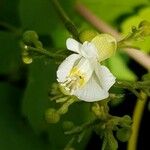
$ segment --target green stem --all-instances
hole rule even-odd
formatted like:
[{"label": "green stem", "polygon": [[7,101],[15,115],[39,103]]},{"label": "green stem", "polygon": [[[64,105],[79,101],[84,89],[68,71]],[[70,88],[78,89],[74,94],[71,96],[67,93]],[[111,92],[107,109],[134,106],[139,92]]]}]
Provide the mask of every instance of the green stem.
[{"label": "green stem", "polygon": [[0,26],[6,29],[11,32],[16,34],[17,35],[21,35],[21,30],[16,28],[16,27],[13,26],[5,22],[0,22]]},{"label": "green stem", "polygon": [[77,29],[70,19],[69,18],[66,13],[63,9],[58,1],[59,0],[52,0],[54,6],[60,18],[64,24],[66,28],[73,36],[76,40],[79,40],[79,35]]},{"label": "green stem", "polygon": [[77,101],[77,99],[73,97],[74,98],[70,98],[67,102],[66,101],[58,111],[59,114],[64,114],[68,111],[68,107],[76,101]]},{"label": "green stem", "polygon": [[36,52],[49,57],[52,58],[65,58],[65,56],[60,54],[56,54],[49,51],[47,51],[47,50],[42,48],[42,49],[35,48],[33,47],[27,46],[27,50],[30,51]]},{"label": "green stem", "polygon": [[69,150],[71,147],[75,140],[75,136],[71,138],[71,139],[68,143],[64,149],[65,150]]},{"label": "green stem", "polygon": [[145,93],[141,92],[140,94],[142,98],[138,99],[134,110],[133,117],[132,133],[130,138],[128,144],[127,150],[137,150],[137,144],[139,129],[142,116],[143,116],[144,108],[145,105],[147,100],[147,97]]}]

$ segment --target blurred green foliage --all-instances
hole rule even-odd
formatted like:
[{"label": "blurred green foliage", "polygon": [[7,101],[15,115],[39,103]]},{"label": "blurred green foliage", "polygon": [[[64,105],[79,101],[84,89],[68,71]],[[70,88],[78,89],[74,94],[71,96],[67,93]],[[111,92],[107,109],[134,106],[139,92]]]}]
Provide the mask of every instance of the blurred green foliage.
[{"label": "blurred green foliage", "polygon": [[[50,0],[1,0],[0,3],[0,81],[0,147],[1,150],[22,150],[26,149],[31,150],[45,150],[49,149],[54,150],[62,149],[67,144],[69,137],[64,135],[61,125],[62,120],[58,125],[50,125],[45,122],[44,114],[47,108],[54,105],[49,101],[48,94],[52,83],[56,81],[56,77],[55,73],[58,66],[51,61],[42,57],[33,62],[30,66],[24,65],[21,60],[21,56],[20,41],[23,31],[28,30],[34,30],[39,34],[41,42],[43,40],[43,45],[50,49],[54,47],[57,48],[65,48],[65,42],[69,35],[63,26],[56,13],[52,5]],[[118,0],[110,1],[112,0],[101,0],[103,1],[95,0],[82,0],[82,2],[88,6],[98,16],[99,16],[112,25],[116,24],[116,19],[126,13],[132,12],[135,7],[149,4],[149,0],[128,0],[121,2]],[[81,104],[75,104],[68,113],[61,119],[73,121],[77,124],[83,123],[85,121],[90,119],[89,110],[89,105]],[[117,75],[120,79],[133,80],[137,78],[122,61],[126,59],[119,55],[111,59],[110,65],[110,69],[117,73],[119,69],[123,67],[123,71]],[[89,26],[78,16],[74,10],[74,0],[60,0],[63,7],[69,15],[69,16],[78,26],[80,30],[85,27]],[[89,138],[89,135],[82,143],[78,144],[78,149],[84,149]],[[117,68],[115,68],[116,62],[117,64]]]},{"label": "blurred green foliage", "polygon": [[[137,13],[129,17],[122,23],[121,28],[124,35],[127,35],[130,31],[131,33],[131,30],[133,26],[138,27],[139,23],[144,20],[148,20],[149,22],[150,18],[150,7],[146,7],[142,9]],[[139,48],[143,51],[147,53],[149,53],[150,51],[150,44],[149,46],[150,40],[150,36],[147,36],[146,38],[145,36],[143,40],[136,40],[132,42],[133,46],[135,46]]]}]

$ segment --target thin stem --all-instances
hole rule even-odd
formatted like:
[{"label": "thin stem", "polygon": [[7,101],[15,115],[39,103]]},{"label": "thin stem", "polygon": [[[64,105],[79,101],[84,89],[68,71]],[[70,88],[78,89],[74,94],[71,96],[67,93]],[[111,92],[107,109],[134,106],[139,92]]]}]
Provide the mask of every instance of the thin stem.
[{"label": "thin stem", "polygon": [[60,54],[56,54],[49,51],[47,51],[47,50],[42,48],[42,49],[35,48],[33,47],[27,46],[26,50],[27,49],[29,51],[31,51],[36,52],[49,57],[52,58],[65,58],[65,56]]},{"label": "thin stem", "polygon": [[73,144],[75,140],[75,136],[73,137],[72,137],[70,141],[68,143],[64,149],[65,150],[69,150]]},{"label": "thin stem", "polygon": [[5,22],[1,22],[0,20],[0,26],[6,29],[11,32],[17,34],[15,35],[20,35],[21,34],[21,30],[16,28],[16,27],[13,26]]},{"label": "thin stem", "polygon": [[142,98],[142,99],[140,98],[138,99],[134,110],[133,117],[132,132],[131,136],[129,140],[127,150],[137,150],[137,144],[139,129],[141,120],[143,115],[144,109],[145,103],[146,105],[147,98],[146,94],[142,92],[140,93]]},{"label": "thin stem", "polygon": [[[96,28],[97,30],[108,33],[114,36],[118,39],[121,37],[119,33],[106,23],[94,14],[87,8],[82,4],[79,2],[78,2],[75,7],[76,11],[82,16]],[[145,69],[150,70],[150,56],[147,55],[142,52],[142,51],[134,49],[135,48],[125,48],[122,50],[126,53],[132,58],[144,67]]]},{"label": "thin stem", "polygon": [[66,102],[59,108],[58,113],[63,114],[64,114],[68,111],[68,107],[72,104],[78,100],[74,97],[72,98],[71,98]]},{"label": "thin stem", "polygon": [[66,28],[73,36],[76,40],[79,40],[79,35],[77,29],[70,19],[69,18],[66,13],[63,9],[58,1],[59,0],[52,0],[54,6],[59,16]]}]

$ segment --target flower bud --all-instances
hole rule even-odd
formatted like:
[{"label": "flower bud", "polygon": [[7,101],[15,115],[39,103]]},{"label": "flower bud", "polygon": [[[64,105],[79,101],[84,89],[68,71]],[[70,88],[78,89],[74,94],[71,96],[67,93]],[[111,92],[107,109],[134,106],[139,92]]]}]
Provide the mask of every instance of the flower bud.
[{"label": "flower bud", "polygon": [[79,34],[79,38],[82,43],[84,43],[86,41],[90,42],[94,37],[98,35],[98,33],[96,31],[92,30],[85,30],[83,31]]},{"label": "flower bud", "polygon": [[30,56],[24,56],[23,55],[22,60],[25,64],[30,64],[34,61],[33,60]]},{"label": "flower bud", "polygon": [[34,42],[33,41],[37,40],[36,41],[38,40],[38,36],[36,32],[34,31],[26,31],[23,35],[23,42],[28,45],[30,45]]},{"label": "flower bud", "polygon": [[139,28],[141,31],[141,35],[144,36],[149,36],[150,34],[150,22],[149,22],[145,20],[143,21],[139,24]]},{"label": "flower bud", "polygon": [[64,121],[62,126],[63,126],[64,131],[70,130],[74,127],[74,123],[71,121]]},{"label": "flower bud", "polygon": [[45,117],[47,122],[50,123],[57,123],[60,119],[60,114],[55,110],[57,109],[49,108],[45,113]]},{"label": "flower bud", "polygon": [[26,64],[31,64],[33,61],[32,57],[28,55],[30,54],[28,52],[24,50],[22,54],[22,61]]},{"label": "flower bud", "polygon": [[122,129],[118,129],[116,133],[116,135],[117,139],[121,141],[121,142],[125,142],[129,140],[131,133],[131,128],[120,128]]},{"label": "flower bud", "polygon": [[95,38],[91,39],[93,40],[90,42],[94,44],[98,51],[99,59],[99,61],[102,61],[110,57],[115,54],[117,46],[117,42],[115,38],[112,36],[108,34],[101,34],[97,35]]}]

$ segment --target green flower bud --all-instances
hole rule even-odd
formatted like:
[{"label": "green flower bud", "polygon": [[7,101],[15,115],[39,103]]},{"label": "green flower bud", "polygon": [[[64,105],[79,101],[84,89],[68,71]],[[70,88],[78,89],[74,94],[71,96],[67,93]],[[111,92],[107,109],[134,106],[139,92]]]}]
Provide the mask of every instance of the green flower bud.
[{"label": "green flower bud", "polygon": [[57,123],[60,119],[60,114],[55,110],[57,109],[49,108],[45,113],[45,117],[47,122],[50,123]]},{"label": "green flower bud", "polygon": [[23,55],[22,60],[25,64],[30,64],[34,61],[33,60],[30,56],[24,56]]},{"label": "green flower bud", "polygon": [[129,140],[131,133],[131,128],[120,128],[122,129],[118,129],[116,133],[116,135],[117,139],[121,141],[121,142],[125,142]]},{"label": "green flower bud", "polygon": [[82,31],[79,35],[79,38],[82,43],[86,41],[89,41],[90,42],[94,37],[98,35],[98,33],[96,31],[92,30],[86,30]]},{"label": "green flower bud", "polygon": [[127,125],[131,125],[132,124],[132,120],[130,116],[126,115],[125,114],[122,118],[123,121],[122,122],[123,126],[124,124]]},{"label": "green flower bud", "polygon": [[143,21],[139,24],[139,28],[141,31],[141,35],[144,36],[150,36],[150,22],[149,22],[145,20]]},{"label": "green flower bud", "polygon": [[62,126],[65,132],[66,131],[70,130],[74,127],[74,123],[70,121],[64,121]]},{"label": "green flower bud", "polygon": [[[33,61],[32,57],[28,55],[30,54],[28,52],[24,50],[22,54],[22,61],[26,64],[31,64]],[[27,46],[24,47],[27,48]]]},{"label": "green flower bud", "polygon": [[99,61],[102,61],[110,57],[115,54],[117,46],[117,42],[115,38],[112,36],[108,34],[100,34],[98,35],[94,38],[92,39],[91,43],[93,43],[97,49],[98,51],[99,57]]},{"label": "green flower bud", "polygon": [[32,41],[37,41],[38,40],[38,36],[36,32],[34,31],[26,31],[23,35],[23,42],[28,45],[30,45],[34,42]]}]

